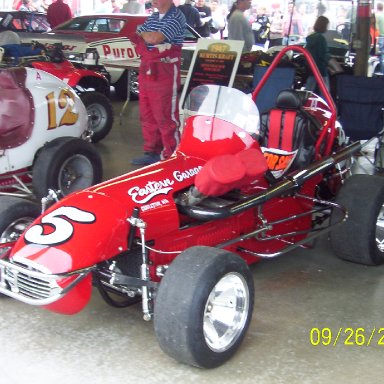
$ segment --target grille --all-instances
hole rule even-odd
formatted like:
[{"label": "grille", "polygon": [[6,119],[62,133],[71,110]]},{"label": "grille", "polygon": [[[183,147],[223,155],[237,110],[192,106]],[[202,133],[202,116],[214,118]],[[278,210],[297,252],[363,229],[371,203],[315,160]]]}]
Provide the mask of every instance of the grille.
[{"label": "grille", "polygon": [[30,266],[20,263],[15,263],[15,267],[11,266],[9,262],[4,269],[4,273],[3,280],[5,280],[11,291],[26,298],[39,300],[48,298],[56,295],[60,293],[62,289],[57,283],[56,280],[48,275],[44,276],[44,273]]}]

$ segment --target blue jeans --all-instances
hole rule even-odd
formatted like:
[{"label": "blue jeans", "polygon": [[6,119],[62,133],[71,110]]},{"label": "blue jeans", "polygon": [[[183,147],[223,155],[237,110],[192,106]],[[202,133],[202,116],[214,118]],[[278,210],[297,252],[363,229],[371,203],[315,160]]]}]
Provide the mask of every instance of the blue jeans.
[{"label": "blue jeans", "polygon": [[378,53],[380,65],[380,70],[383,74],[384,72],[384,36],[380,36],[378,39],[378,43],[379,53]]}]

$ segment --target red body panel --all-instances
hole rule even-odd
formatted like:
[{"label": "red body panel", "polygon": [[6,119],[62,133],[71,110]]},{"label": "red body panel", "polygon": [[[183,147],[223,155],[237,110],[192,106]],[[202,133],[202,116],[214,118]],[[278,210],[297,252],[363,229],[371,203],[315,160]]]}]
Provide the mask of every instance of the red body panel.
[{"label": "red body panel", "polygon": [[103,74],[91,70],[83,69],[78,69],[69,61],[64,61],[59,63],[40,61],[36,61],[31,63],[34,68],[38,69],[43,70],[63,80],[70,86],[74,88],[80,83],[81,79],[88,77],[96,77],[101,79],[106,82],[108,81]]},{"label": "red body panel", "polygon": [[128,225],[126,218],[130,216],[129,207],[112,198],[96,193],[90,193],[84,191],[68,196],[52,207],[33,223],[32,227],[26,232],[24,237],[18,241],[12,250],[11,257],[16,260],[28,259],[37,265],[43,266],[53,274],[59,274],[86,268],[111,257],[126,249]]}]

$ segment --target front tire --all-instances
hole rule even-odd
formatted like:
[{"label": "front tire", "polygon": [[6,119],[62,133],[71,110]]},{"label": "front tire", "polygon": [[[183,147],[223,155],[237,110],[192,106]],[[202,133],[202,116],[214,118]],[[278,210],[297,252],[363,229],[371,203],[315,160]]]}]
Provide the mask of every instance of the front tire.
[{"label": "front tire", "polygon": [[175,359],[187,364],[205,368],[214,368],[224,363],[233,355],[241,343],[250,324],[253,310],[254,290],[252,275],[244,260],[230,252],[214,248],[202,246],[197,246],[186,250],[172,262],[162,280],[157,293],[154,311],[154,325],[157,338],[162,350]]},{"label": "front tire", "polygon": [[102,164],[100,156],[94,147],[90,143],[78,138],[71,138],[67,137],[54,140],[46,145],[41,151],[34,163],[32,180],[34,192],[37,198],[41,198],[47,195],[48,189],[59,189],[63,195],[67,195],[73,192],[83,189],[100,182],[102,178]]},{"label": "front tire", "polygon": [[[0,244],[16,241],[33,221],[40,215],[40,207],[31,201],[20,198],[9,196],[2,196],[0,199]],[[6,295],[0,294],[0,298]]]},{"label": "front tire", "polygon": [[17,240],[31,223],[35,219],[41,214],[39,205],[27,200],[20,198],[9,196],[4,196],[0,198],[0,243],[12,242]]},{"label": "front tire", "polygon": [[[384,263],[384,181],[383,177],[363,174],[358,174],[352,176],[346,180],[337,197],[336,202],[346,208],[348,213],[346,221],[335,228],[331,233],[331,241],[332,247],[338,257],[342,259],[366,265],[378,265]],[[342,218],[342,213],[335,209],[331,218],[331,223],[338,223]]]},{"label": "front tire", "polygon": [[89,122],[89,127],[93,133],[91,139],[95,143],[99,141],[105,137],[110,131],[112,129],[114,118],[112,105],[109,99],[104,95],[98,92],[83,92],[80,97],[83,103],[86,108],[88,116]]}]

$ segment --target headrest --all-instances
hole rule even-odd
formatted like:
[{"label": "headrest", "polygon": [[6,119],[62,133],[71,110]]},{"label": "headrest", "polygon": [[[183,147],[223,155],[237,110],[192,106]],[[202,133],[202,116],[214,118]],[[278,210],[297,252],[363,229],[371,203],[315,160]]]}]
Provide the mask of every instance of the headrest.
[{"label": "headrest", "polygon": [[299,95],[295,90],[291,89],[285,89],[287,90],[282,90],[278,95],[276,101],[276,106],[277,108],[286,109],[298,109],[302,106],[302,102]]}]

